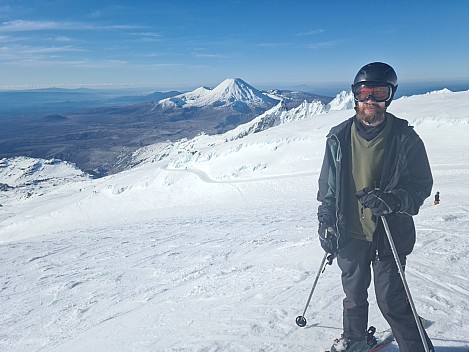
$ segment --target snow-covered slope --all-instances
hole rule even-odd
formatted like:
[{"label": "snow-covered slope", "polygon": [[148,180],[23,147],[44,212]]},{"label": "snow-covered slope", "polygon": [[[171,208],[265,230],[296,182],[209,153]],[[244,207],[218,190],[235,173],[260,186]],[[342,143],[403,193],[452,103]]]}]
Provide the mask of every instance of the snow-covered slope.
[{"label": "snow-covered slope", "polygon": [[236,104],[246,104],[251,107],[257,107],[266,109],[279,102],[248,84],[240,78],[235,79],[227,79],[212,89],[204,87],[197,88],[196,90],[159,101],[155,104],[155,108],[159,106],[163,108],[186,107],[184,108],[197,107],[206,107],[210,106],[217,107],[221,107],[232,106]]},{"label": "snow-covered slope", "polygon": [[332,111],[344,110],[353,108],[354,104],[353,96],[351,92],[349,93],[343,91],[336,96],[330,103],[325,104],[318,100],[310,102],[305,101],[297,107],[292,109],[285,109],[281,103],[270,110],[259,116],[247,123],[237,127],[232,131],[225,134],[233,137],[230,138],[239,138],[252,133],[256,133],[281,124],[288,122],[300,120]]},{"label": "snow-covered slope", "polygon": [[70,182],[87,178],[88,176],[71,163],[57,159],[51,159],[47,160],[25,157],[18,157],[14,158],[8,158],[0,159],[0,180],[4,183],[14,187],[18,187],[33,184],[52,184],[66,181]]},{"label": "snow-covered slope", "polygon": [[74,164],[56,159],[52,159],[48,160],[24,157],[18,157],[14,158],[6,158],[0,159],[0,204],[9,207],[16,204],[21,199],[23,200],[32,197],[38,197],[51,192],[57,185],[76,184],[79,182],[89,180],[90,176],[78,169]]},{"label": "snow-covered slope", "polygon": [[289,122],[318,117],[322,115],[326,116],[330,112],[351,109],[355,106],[352,93],[343,91],[338,94],[330,103],[325,104],[318,100],[310,102],[305,101],[298,106],[292,109],[287,109],[281,102],[269,110],[250,121],[235,128],[227,132],[220,137],[219,135],[209,135],[202,134],[190,140],[183,140],[172,143],[162,143],[148,146],[137,151],[134,155],[134,160],[133,164],[138,164],[146,160],[159,160],[173,157],[172,151],[177,154],[186,153],[193,155],[197,154],[197,151],[188,150],[189,146],[203,144],[215,146],[225,142],[242,138],[254,133],[258,133],[276,126],[284,124]]},{"label": "snow-covered slope", "polygon": [[[327,110],[235,139],[230,133],[216,136],[200,135],[194,139],[157,145],[140,150],[142,163],[133,169],[100,179],[57,184],[39,197],[19,198],[10,190],[0,191],[10,203],[0,208],[0,299],[2,310],[0,317],[0,351],[29,351],[56,352],[185,351],[324,351],[341,332],[341,291],[339,270],[335,264],[322,274],[306,316],[309,324],[303,329],[296,326],[295,318],[302,313],[323,253],[316,238],[317,180],[324,150],[324,138],[330,127],[353,115],[353,110]],[[415,218],[418,240],[414,252],[407,258],[406,275],[418,312],[434,323],[428,329],[438,352],[468,352],[469,247],[469,186],[469,154],[464,152],[469,146],[469,92],[442,92],[398,99],[390,105],[390,112],[408,119],[425,142],[434,176],[434,191],[441,191],[441,204],[435,207],[429,198]],[[387,328],[370,289],[370,323],[381,329]],[[395,343],[385,352],[398,352]]]}]

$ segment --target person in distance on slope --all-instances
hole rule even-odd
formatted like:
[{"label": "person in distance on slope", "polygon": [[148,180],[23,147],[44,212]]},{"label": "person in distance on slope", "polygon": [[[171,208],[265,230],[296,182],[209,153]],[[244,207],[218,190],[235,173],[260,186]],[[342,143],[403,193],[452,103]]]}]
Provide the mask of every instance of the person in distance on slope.
[{"label": "person in distance on slope", "polygon": [[440,193],[441,192],[437,191],[434,197],[434,205],[438,205],[440,202]]},{"label": "person in distance on slope", "polygon": [[[317,198],[320,202],[318,213],[320,243],[324,250],[336,257],[341,272],[342,286],[346,296],[343,302],[343,335],[333,343],[331,351],[360,351],[365,347],[368,318],[368,290],[371,280],[371,268],[373,268],[375,292],[379,308],[392,329],[401,352],[423,352],[424,348],[387,236],[380,216],[386,216],[402,265],[406,263],[406,256],[412,252],[416,238],[413,216],[417,214],[425,199],[430,196],[433,180],[425,148],[421,139],[407,121],[396,117],[386,111],[392,100],[397,88],[397,75],[392,67],[385,63],[375,62],[366,65],[358,71],[352,86],[357,114],[331,129],[327,137],[325,154],[319,178],[319,188]],[[433,351],[433,345],[426,335],[428,347]]]}]

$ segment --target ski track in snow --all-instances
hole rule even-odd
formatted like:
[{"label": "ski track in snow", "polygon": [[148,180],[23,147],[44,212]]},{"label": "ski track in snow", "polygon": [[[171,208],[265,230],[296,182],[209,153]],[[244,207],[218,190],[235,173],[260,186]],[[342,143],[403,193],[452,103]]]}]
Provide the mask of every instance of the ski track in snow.
[{"label": "ski track in snow", "polygon": [[[92,233],[78,233],[72,236],[58,235],[48,240],[19,242],[2,246],[1,259],[13,251],[22,253],[9,263],[7,272],[21,271],[22,275],[4,275],[1,289],[2,297],[9,297],[4,304],[13,313],[2,316],[1,326],[15,328],[3,332],[3,339],[17,336],[20,350],[43,350],[39,346],[49,346],[58,342],[57,350],[62,350],[61,342],[67,337],[71,339],[90,330],[105,329],[108,324],[113,328],[121,323],[110,323],[117,320],[141,324],[131,319],[135,311],[147,311],[151,336],[158,336],[147,348],[158,349],[158,339],[163,338],[178,346],[184,346],[184,339],[180,335],[195,326],[195,332],[199,334],[201,324],[219,331],[220,349],[239,339],[239,333],[247,337],[256,332],[262,345],[265,341],[262,336],[265,329],[276,329],[279,324],[285,329],[283,320],[288,314],[288,296],[284,292],[309,276],[296,268],[296,262],[283,270],[269,261],[264,263],[263,257],[274,255],[281,260],[289,250],[298,251],[306,241],[302,233],[299,242],[290,240],[276,226],[280,221],[266,209],[263,219],[263,233],[228,233],[232,218],[228,222],[222,212],[206,219],[168,218],[162,223],[139,224],[138,228],[106,229]],[[236,220],[242,222],[248,227],[250,221],[257,225],[258,218],[250,218],[240,207]],[[280,292],[269,292],[268,288],[285,280],[285,275],[292,278],[289,287],[279,288]],[[21,336],[24,331],[36,337],[23,345]],[[207,335],[196,339],[196,346],[206,337],[208,344],[215,336]],[[50,336],[47,327],[53,325],[61,328]],[[290,323],[288,329],[280,334],[286,336],[296,330]],[[236,312],[236,307],[245,305],[247,301],[253,301],[240,312]],[[204,237],[200,236],[208,225],[211,230]],[[279,299],[276,307],[269,303],[270,299]],[[194,302],[204,309],[190,309]],[[43,321],[43,317],[54,317],[53,321]],[[233,326],[238,326],[239,332],[232,331]],[[1,264],[4,268],[8,265],[3,259]],[[214,304],[216,311],[209,309]],[[186,349],[192,350],[191,343]],[[37,325],[30,322],[42,322]]]},{"label": "ski track in snow", "polygon": [[[341,332],[340,316],[342,295],[338,268],[328,266],[321,278],[306,316],[309,324],[303,329],[297,327],[293,321],[302,312],[322,254],[315,236],[316,224],[312,214],[316,205],[312,193],[307,197],[294,196],[290,199],[267,198],[263,201],[224,204],[178,213],[172,209],[140,222],[70,233],[58,233],[41,238],[8,243],[0,246],[0,264],[4,271],[0,288],[4,313],[1,317],[0,347],[2,351],[77,351],[85,349],[92,351],[284,351],[301,350],[321,351],[324,347],[314,349],[314,340],[326,345]],[[452,218],[437,211],[448,205],[443,204],[438,207],[426,206],[417,218],[419,240],[407,266],[407,276],[418,307],[419,313],[435,322],[428,333],[437,333],[442,341],[435,340],[437,351],[466,352],[467,340],[468,261],[466,256],[468,245],[456,246],[469,228],[469,215],[457,203],[450,206],[458,210]],[[370,320],[380,327],[385,324],[379,314],[371,287],[370,294]],[[434,267],[433,255],[443,255],[451,271]],[[399,351],[395,345],[384,351]]]}]

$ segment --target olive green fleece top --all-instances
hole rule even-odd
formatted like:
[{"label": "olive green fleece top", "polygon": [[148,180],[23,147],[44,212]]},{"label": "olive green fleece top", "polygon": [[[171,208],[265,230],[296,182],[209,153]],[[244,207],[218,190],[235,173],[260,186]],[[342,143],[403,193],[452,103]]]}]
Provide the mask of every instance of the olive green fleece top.
[{"label": "olive green fleece top", "polygon": [[387,118],[386,125],[382,131],[374,138],[368,142],[358,135],[356,128],[355,123],[352,124],[351,131],[351,146],[350,150],[351,164],[348,192],[346,199],[348,203],[346,207],[347,211],[347,230],[351,238],[369,241],[373,241],[373,234],[376,228],[376,224],[373,220],[371,210],[363,207],[356,197],[355,193],[367,187],[379,187],[382,174],[384,155],[386,143],[392,127],[392,119]]}]

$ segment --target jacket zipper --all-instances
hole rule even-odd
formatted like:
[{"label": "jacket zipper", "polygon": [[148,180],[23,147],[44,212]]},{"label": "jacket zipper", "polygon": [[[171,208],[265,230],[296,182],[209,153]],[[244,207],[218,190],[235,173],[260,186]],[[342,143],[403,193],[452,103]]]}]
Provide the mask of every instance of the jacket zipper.
[{"label": "jacket zipper", "polygon": [[[336,172],[337,172],[337,163],[338,164],[341,164],[341,160],[342,156],[340,140],[339,139],[335,134],[331,134],[329,137],[330,140],[334,139],[337,144],[337,148],[335,157],[336,165]],[[337,241],[338,241],[341,236],[339,229],[339,225],[338,221],[339,217],[339,199],[337,193],[337,188],[336,191],[336,206],[335,204],[336,210],[336,221]],[[338,179],[337,174],[337,173],[336,174],[336,180]],[[340,170],[338,171],[341,171],[341,165],[340,166]],[[340,176],[339,179],[341,179]]]}]

